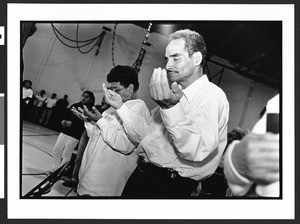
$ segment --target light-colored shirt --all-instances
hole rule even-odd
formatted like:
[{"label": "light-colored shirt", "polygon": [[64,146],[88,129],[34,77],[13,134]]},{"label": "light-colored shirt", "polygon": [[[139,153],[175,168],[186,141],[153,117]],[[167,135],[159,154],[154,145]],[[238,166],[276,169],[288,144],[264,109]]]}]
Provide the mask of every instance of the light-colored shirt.
[{"label": "light-colored shirt", "polygon": [[[242,196],[247,194],[254,182],[241,175],[234,166],[232,159],[232,153],[234,146],[240,142],[236,140],[231,143],[228,147],[226,151],[224,162],[224,171],[229,186],[233,193],[238,196]],[[279,95],[277,95],[268,101],[266,108],[266,112],[260,120],[254,126],[252,131],[253,133],[262,134],[266,133],[266,118],[268,113],[279,113]],[[261,196],[270,197],[278,197],[280,189],[279,185],[279,181],[266,185],[257,185],[255,189],[257,195]]]},{"label": "light-colored shirt", "polygon": [[[24,99],[28,97],[31,98],[33,97],[33,93],[32,89],[28,88],[30,89],[28,89],[24,87],[23,88],[23,97],[22,95],[23,98],[21,99]],[[28,104],[29,102],[29,100],[26,100],[25,103]]]},{"label": "light-colored shirt", "polygon": [[145,160],[158,166],[171,168],[179,172],[180,176],[191,178],[195,180],[200,180],[214,173],[219,163],[227,142],[227,128],[229,113],[229,105],[225,93],[217,86],[209,81],[206,75],[204,75],[182,91],[183,96],[177,104],[171,108],[164,110],[158,107],[153,110],[151,118],[147,121],[131,114],[126,105],[123,105],[117,112],[123,122],[129,137],[134,141],[140,143],[136,151],[139,155],[143,156]]},{"label": "light-colored shirt", "polygon": [[[82,162],[79,173],[79,182],[77,190],[80,195],[88,194],[92,196],[120,196],[129,177],[137,165],[138,156],[136,152],[132,151],[136,148],[137,144],[133,143],[127,136],[122,125],[122,122],[112,107],[111,107],[102,113],[103,117],[97,121],[96,125],[92,125],[91,123],[85,122],[87,133],[90,138],[86,147],[82,160]],[[138,99],[136,100],[130,100],[124,103],[136,116],[140,116],[149,119],[150,115],[149,111],[144,102],[144,101]],[[133,152],[126,155],[119,152],[120,151],[128,151],[126,150]]]},{"label": "light-colored shirt", "polygon": [[57,100],[56,99],[48,98],[47,98],[45,102],[46,103],[46,107],[49,108],[53,108],[56,104]]},{"label": "light-colored shirt", "polygon": [[40,96],[42,95],[38,94],[34,97],[36,98],[34,102],[34,106],[35,105],[38,107],[42,107],[44,102],[45,102],[46,98],[45,96]]}]

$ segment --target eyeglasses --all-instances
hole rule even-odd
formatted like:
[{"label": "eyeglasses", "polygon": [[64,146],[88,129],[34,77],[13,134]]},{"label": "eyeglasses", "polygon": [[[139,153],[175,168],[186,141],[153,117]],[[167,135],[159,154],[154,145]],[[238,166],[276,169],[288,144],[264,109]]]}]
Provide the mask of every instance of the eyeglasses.
[{"label": "eyeglasses", "polygon": [[116,93],[118,93],[126,87],[120,88],[122,89],[118,89],[111,87],[106,88],[113,91]]}]

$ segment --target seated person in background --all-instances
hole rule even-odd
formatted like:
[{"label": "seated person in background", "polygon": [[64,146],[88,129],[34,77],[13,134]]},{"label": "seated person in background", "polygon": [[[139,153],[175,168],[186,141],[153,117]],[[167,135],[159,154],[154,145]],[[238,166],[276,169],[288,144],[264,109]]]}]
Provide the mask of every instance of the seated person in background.
[{"label": "seated person in background", "polygon": [[[279,115],[279,95],[277,95],[269,101],[266,107],[266,112],[253,128],[252,133],[247,134],[241,141],[234,141],[229,145],[225,155],[224,164],[224,172],[230,188],[233,193],[238,196],[252,196],[253,194],[266,197],[278,197],[280,189],[279,188],[279,137],[278,130],[279,124],[276,122],[270,124],[267,120],[268,114]],[[276,131],[268,130],[269,125],[275,127]]]},{"label": "seated person in background", "polygon": [[63,98],[58,100],[56,103],[55,107],[53,108],[53,112],[49,123],[50,127],[55,129],[56,130],[60,131],[61,127],[61,123],[62,119],[67,111],[68,111],[67,107],[69,104],[68,100],[68,96],[66,93]]},{"label": "seated person in background", "polygon": [[[78,144],[75,161],[74,168],[72,172],[71,177],[66,176],[62,178],[66,181],[62,183],[64,186],[69,187],[77,188],[77,185],[79,180],[78,176],[79,170],[81,166],[82,158],[88,142],[89,138],[87,134],[87,131],[85,130],[82,135]],[[101,113],[103,113],[109,106],[103,101],[101,105],[97,105],[95,106],[97,110]]]},{"label": "seated person in background", "polygon": [[[62,128],[57,140],[53,148],[52,152],[53,158],[52,157],[53,171],[54,171],[62,165],[69,161],[72,155],[73,151],[77,145],[82,134],[85,129],[84,126],[84,122],[74,115],[72,111],[69,108],[69,112],[66,113],[64,118],[61,122]],[[82,108],[84,104],[87,108],[91,109],[92,106],[94,106],[95,98],[93,93],[89,91],[84,91],[81,97],[81,101],[72,105],[71,107]]]},{"label": "seated person in background", "polygon": [[[94,114],[90,113],[84,107],[84,115],[73,109],[73,112],[86,121],[85,125],[89,139],[88,143],[84,152],[78,176],[79,180],[77,188],[77,193],[81,196],[120,196],[125,185],[129,177],[137,165],[138,156],[134,149],[138,146],[128,138],[124,130],[122,122],[113,107],[109,107],[102,114],[93,106]],[[123,102],[133,114],[148,119],[150,114],[143,100],[137,99],[136,91],[139,89],[138,75],[132,67],[118,65],[112,69],[107,76],[107,80],[109,84],[108,88],[116,94],[119,94]]]}]

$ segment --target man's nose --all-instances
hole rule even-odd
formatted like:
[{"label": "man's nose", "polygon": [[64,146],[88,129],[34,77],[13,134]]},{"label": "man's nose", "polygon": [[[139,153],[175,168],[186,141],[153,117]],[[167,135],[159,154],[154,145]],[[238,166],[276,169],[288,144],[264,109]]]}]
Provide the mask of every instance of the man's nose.
[{"label": "man's nose", "polygon": [[173,64],[171,60],[168,60],[165,66],[166,69],[169,70],[167,69],[173,68]]}]

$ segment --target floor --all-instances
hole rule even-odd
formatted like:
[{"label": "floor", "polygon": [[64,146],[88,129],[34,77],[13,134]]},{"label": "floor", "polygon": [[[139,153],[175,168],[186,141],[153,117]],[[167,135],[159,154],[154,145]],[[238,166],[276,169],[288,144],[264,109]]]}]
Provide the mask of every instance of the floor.
[{"label": "floor", "polygon": [[[42,126],[25,121],[23,121],[22,158],[22,177],[21,188],[22,196],[26,195],[29,192],[48,177],[45,172],[51,170],[52,149],[55,143],[59,133],[55,131]],[[77,196],[73,189],[69,187],[65,187],[62,183],[65,181],[59,179],[51,188],[50,192],[41,196],[44,197],[62,197]]]}]

